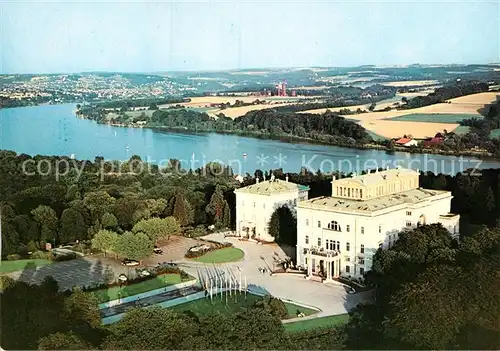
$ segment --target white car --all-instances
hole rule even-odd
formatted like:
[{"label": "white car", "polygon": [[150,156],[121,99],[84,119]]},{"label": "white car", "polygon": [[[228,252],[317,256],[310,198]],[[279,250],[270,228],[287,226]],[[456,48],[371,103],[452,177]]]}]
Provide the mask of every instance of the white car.
[{"label": "white car", "polygon": [[135,266],[139,265],[139,262],[134,260],[126,259],[124,259],[121,264],[125,266]]}]

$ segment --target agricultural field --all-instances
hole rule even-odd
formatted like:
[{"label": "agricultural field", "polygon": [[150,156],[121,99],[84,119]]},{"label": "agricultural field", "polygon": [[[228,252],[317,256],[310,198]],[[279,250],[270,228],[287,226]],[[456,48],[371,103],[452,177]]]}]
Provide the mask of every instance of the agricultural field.
[{"label": "agricultural field", "polygon": [[462,120],[474,118],[480,119],[484,118],[483,116],[474,114],[422,114],[411,114],[395,117],[389,120],[396,121],[411,121],[415,122],[436,123],[458,123],[462,121]]},{"label": "agricultural field", "polygon": [[500,137],[500,129],[494,129],[492,130],[491,130],[490,134],[490,138],[496,138]]},{"label": "agricultural field", "polygon": [[458,127],[458,124],[446,123],[431,123],[415,122],[403,121],[381,120],[374,120],[370,121],[363,121],[357,122],[362,126],[369,131],[386,138],[399,138],[405,135],[411,135],[417,139],[423,139],[429,137],[433,137],[436,133],[445,131],[443,130],[451,131]]},{"label": "agricultural field", "polygon": [[380,83],[383,85],[395,87],[414,86],[420,86],[435,85],[440,83],[436,80],[416,80],[414,81],[398,81],[386,82]]},{"label": "agricultural field", "polygon": [[[482,118],[478,111],[486,105],[496,101],[498,93],[494,92],[484,92],[451,99],[446,103],[441,103],[408,110],[395,110],[383,112],[371,112],[359,114],[349,115],[349,119],[355,120],[367,130],[385,138],[398,138],[410,134],[415,138],[419,139],[434,136],[437,132],[441,132],[444,130],[453,131],[459,126],[457,122],[463,120],[465,115],[468,119],[473,117]],[[446,121],[437,121],[432,117],[424,117],[428,115],[434,116],[439,115],[449,115],[452,114],[457,115],[455,118],[451,117],[445,117]],[[322,113],[318,110],[311,110],[307,112],[318,113]],[[344,108],[355,109],[359,106],[344,107]],[[401,118],[408,115],[412,115],[415,117],[407,117]],[[380,109],[379,104],[375,109]]]}]

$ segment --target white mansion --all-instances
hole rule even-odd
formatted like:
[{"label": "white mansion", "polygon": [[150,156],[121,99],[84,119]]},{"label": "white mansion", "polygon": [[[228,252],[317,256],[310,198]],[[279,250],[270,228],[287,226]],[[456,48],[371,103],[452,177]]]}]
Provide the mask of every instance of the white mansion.
[{"label": "white mansion", "polygon": [[255,184],[234,190],[236,197],[236,232],[239,236],[243,236],[263,241],[273,241],[274,239],[268,232],[268,224],[272,214],[278,208],[285,205],[289,207],[295,215],[296,204],[300,201],[307,200],[308,196],[309,187],[290,182],[277,179],[272,176],[270,180],[260,182],[258,177]]},{"label": "white mansion", "polygon": [[459,215],[449,214],[452,196],[450,191],[430,190],[419,188],[419,172],[411,170],[398,168],[332,181],[332,196],[316,198],[300,202],[297,207],[298,236],[297,241],[297,263],[308,269],[308,275],[322,271],[328,279],[340,276],[360,277],[371,268],[373,255],[379,247],[388,248],[397,240],[398,233],[405,229],[410,229],[422,224],[441,223],[453,236],[458,236]]},{"label": "white mansion", "polygon": [[338,180],[332,179],[332,196],[307,199],[308,187],[276,179],[259,182],[236,190],[236,231],[238,235],[265,241],[275,240],[268,233],[268,222],[274,210],[283,205],[288,205],[297,216],[297,264],[307,268],[309,276],[320,271],[327,277],[326,281],[341,276],[360,277],[371,268],[373,255],[379,247],[388,248],[397,240],[398,233],[406,229],[411,229],[422,224],[441,223],[453,236],[458,236],[459,224],[459,215],[449,213],[452,199],[451,192],[445,191],[423,189],[419,187],[419,172],[411,170],[397,168]]}]

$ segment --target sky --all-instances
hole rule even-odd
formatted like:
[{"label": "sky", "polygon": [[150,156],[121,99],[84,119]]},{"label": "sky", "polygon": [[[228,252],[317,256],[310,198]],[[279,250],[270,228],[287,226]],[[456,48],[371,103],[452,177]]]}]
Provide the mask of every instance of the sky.
[{"label": "sky", "polygon": [[500,1],[354,1],[292,1],[230,1],[177,1],[135,2],[69,1],[64,2],[0,0],[0,73],[52,73],[96,71],[143,72],[164,72],[182,70],[220,70],[233,69],[323,66],[394,65],[400,64],[500,63]]}]

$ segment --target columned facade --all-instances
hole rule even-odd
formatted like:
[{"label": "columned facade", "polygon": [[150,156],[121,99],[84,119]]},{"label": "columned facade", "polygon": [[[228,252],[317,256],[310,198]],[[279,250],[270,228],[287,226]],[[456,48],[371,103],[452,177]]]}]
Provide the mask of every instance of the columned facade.
[{"label": "columned facade", "polygon": [[455,239],[459,237],[459,215],[450,213],[452,194],[448,191],[423,189],[419,187],[418,172],[400,168],[332,181],[332,195],[301,201],[297,206],[297,264],[307,270],[309,278],[320,273],[328,280],[341,276],[348,278],[362,279],[365,273],[371,269],[374,254],[379,248],[386,249],[392,247],[397,240],[400,232],[413,229],[425,224],[441,223]]},{"label": "columned facade", "polygon": [[336,251],[331,251],[315,248],[310,249],[304,249],[304,255],[307,257],[305,261],[306,266],[307,270],[307,274],[306,279],[310,279],[314,275],[322,276],[321,277],[325,283],[333,280],[333,278],[339,278],[341,271],[341,259],[340,252]]}]

